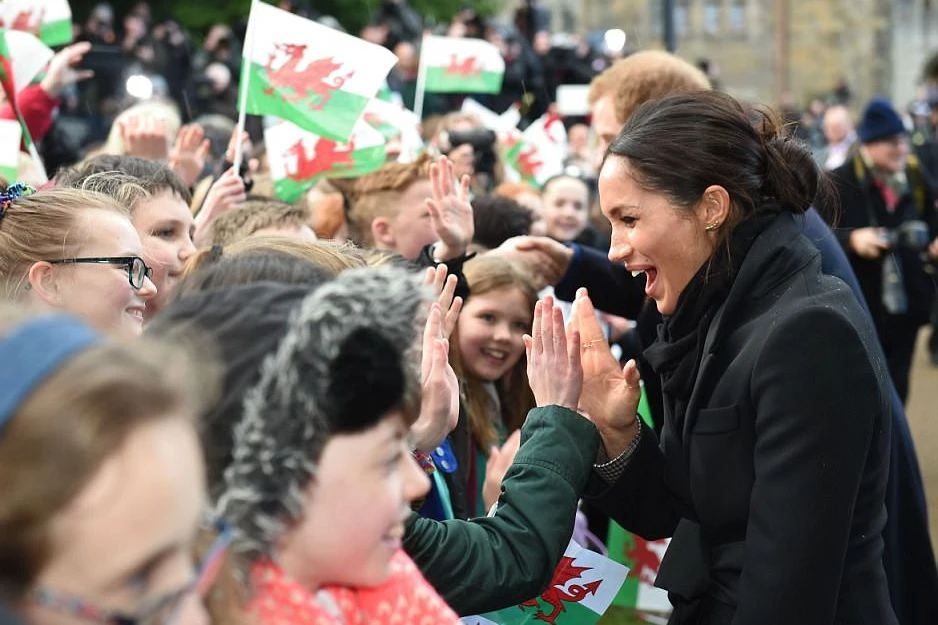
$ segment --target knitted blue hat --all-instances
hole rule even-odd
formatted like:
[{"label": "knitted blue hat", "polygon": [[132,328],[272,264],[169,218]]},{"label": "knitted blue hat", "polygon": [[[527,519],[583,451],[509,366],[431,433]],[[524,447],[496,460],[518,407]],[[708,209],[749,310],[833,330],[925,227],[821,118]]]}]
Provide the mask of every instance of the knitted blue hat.
[{"label": "knitted blue hat", "polygon": [[905,134],[907,130],[900,116],[888,99],[881,97],[874,97],[867,105],[857,129],[857,136],[863,144],[871,143],[898,135]]}]

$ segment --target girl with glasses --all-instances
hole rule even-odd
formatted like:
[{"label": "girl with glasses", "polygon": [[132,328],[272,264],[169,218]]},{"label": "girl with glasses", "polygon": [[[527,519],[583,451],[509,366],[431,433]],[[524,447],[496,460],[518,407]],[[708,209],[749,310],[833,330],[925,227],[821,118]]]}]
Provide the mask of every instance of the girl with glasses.
[{"label": "girl with glasses", "polygon": [[0,523],[0,601],[15,608],[32,625],[82,624],[204,625],[208,622],[197,592],[207,588],[217,567],[211,565],[225,546],[217,544],[207,551],[208,566],[195,567],[191,554],[205,506],[204,468],[193,420],[205,395],[205,377],[178,353],[135,341],[132,347],[110,342],[76,318],[55,314],[29,318],[20,310],[0,310]]},{"label": "girl with glasses", "polygon": [[8,299],[25,302],[43,309],[72,312],[100,331],[134,337],[141,332],[147,302],[156,295],[157,289],[150,277],[151,271],[144,260],[141,242],[126,210],[120,204],[102,194],[68,189],[53,189],[31,194],[26,186],[16,184],[0,194],[0,293]]}]

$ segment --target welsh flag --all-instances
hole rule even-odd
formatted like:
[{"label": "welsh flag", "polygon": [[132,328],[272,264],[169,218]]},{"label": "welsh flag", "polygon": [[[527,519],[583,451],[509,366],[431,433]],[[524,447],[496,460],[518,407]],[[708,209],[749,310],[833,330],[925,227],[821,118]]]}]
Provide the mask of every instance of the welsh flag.
[{"label": "welsh flag", "polygon": [[72,23],[72,16],[68,0],[6,0],[0,8],[0,26],[13,30],[26,32],[34,34],[44,43],[50,46],[57,46],[66,44],[72,41],[73,36]]},{"label": "welsh flag", "polygon": [[318,135],[342,142],[349,139],[368,102],[378,91],[397,59],[389,50],[255,0],[251,12],[241,80],[249,82],[239,106],[247,113],[280,117]]},{"label": "welsh flag", "polygon": [[503,142],[504,160],[506,167],[506,178],[512,181],[524,181],[539,189],[547,179],[562,172],[567,150],[566,132],[559,116],[546,114],[534,122],[522,133],[510,133]]},{"label": "welsh flag", "polygon": [[370,101],[365,110],[363,120],[376,129],[388,140],[400,137],[400,151],[398,162],[408,162],[414,160],[424,147],[420,132],[420,120],[416,115],[401,104],[400,105],[375,98]]},{"label": "welsh flag", "polygon": [[549,587],[539,596],[514,607],[462,619],[463,625],[519,625],[545,623],[552,625],[592,625],[598,622],[609,607],[629,572],[626,567],[571,541],[559,563]]},{"label": "welsh flag", "polygon": [[35,36],[26,32],[0,28],[0,69],[4,74],[0,79],[6,89],[9,80],[9,86],[16,94],[29,85],[46,66],[55,53]]},{"label": "welsh flag", "polygon": [[264,137],[276,198],[286,202],[293,202],[322,178],[356,177],[375,170],[385,162],[385,141],[382,135],[366,123],[359,122],[347,143],[339,143],[331,139],[312,134],[288,122],[283,122],[265,129]]},{"label": "welsh flag", "polygon": [[493,130],[499,133],[510,133],[516,129],[521,117],[520,113],[516,105],[513,105],[500,115],[489,109],[471,98],[464,98],[461,108],[461,112],[471,114],[477,117],[486,128]]},{"label": "welsh flag", "polygon": [[424,90],[428,92],[447,93],[498,93],[501,89],[505,66],[504,60],[496,47],[488,42],[480,39],[424,35],[420,53],[420,70],[425,77]]},{"label": "welsh flag", "polygon": [[0,121],[0,177],[4,178],[7,182],[11,183],[17,180],[18,172],[19,148],[22,136],[22,131],[18,121],[4,119]]},{"label": "welsh flag", "polygon": [[22,142],[41,168],[42,164],[26,125],[16,99],[16,94],[25,87],[29,85],[32,80],[53,56],[53,52],[33,35],[25,32],[7,30],[0,27],[0,85],[16,116],[22,132]]},{"label": "welsh flag", "polygon": [[607,547],[611,558],[629,567],[629,573],[624,583],[613,601],[613,606],[645,612],[666,613],[671,611],[672,607],[666,591],[654,586],[660,564],[669,543],[669,539],[654,541],[648,541],[627,531],[611,520],[607,538]]}]

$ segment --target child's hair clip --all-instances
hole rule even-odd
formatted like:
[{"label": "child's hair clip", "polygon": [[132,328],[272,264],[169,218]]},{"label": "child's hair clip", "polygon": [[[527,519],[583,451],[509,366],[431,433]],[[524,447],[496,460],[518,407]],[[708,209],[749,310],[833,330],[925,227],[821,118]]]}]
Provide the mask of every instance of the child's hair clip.
[{"label": "child's hair clip", "polygon": [[18,198],[30,195],[36,192],[35,188],[25,183],[17,182],[10,185],[2,192],[0,192],[0,221],[4,217],[10,205]]}]

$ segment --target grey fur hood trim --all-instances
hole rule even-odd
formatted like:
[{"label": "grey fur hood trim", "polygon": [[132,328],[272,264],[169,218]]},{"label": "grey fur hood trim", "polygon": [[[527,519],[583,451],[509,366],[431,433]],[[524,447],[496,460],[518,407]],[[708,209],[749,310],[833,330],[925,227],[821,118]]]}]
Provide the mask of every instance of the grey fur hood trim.
[{"label": "grey fur hood trim", "polygon": [[419,359],[415,347],[418,327],[422,327],[431,295],[419,276],[398,267],[350,269],[305,298],[291,316],[286,333],[275,352],[264,359],[259,383],[246,393],[242,420],[235,428],[232,464],[225,471],[225,490],[217,504],[216,513],[235,525],[238,551],[251,557],[269,554],[283,533],[302,517],[305,492],[328,440],[335,431],[356,431],[358,418],[365,426],[395,407],[419,407]]}]

